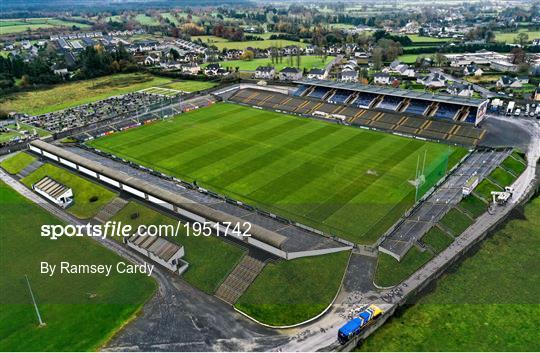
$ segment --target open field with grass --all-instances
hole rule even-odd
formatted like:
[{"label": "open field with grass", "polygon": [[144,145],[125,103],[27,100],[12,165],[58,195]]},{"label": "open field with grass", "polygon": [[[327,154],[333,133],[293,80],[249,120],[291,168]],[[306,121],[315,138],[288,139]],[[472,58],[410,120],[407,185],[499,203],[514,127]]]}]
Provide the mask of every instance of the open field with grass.
[{"label": "open field with grass", "polygon": [[98,184],[92,182],[84,178],[64,169],[48,163],[43,165],[35,171],[22,179],[21,180],[25,185],[31,188],[32,184],[36,183],[44,177],[48,176],[60,183],[68,187],[72,188],[74,197],[74,202],[66,211],[81,219],[87,219],[95,216],[100,209],[111,201],[117,194]]},{"label": "open field with grass", "polygon": [[[40,227],[44,224],[60,224],[58,220],[42,209],[29,201],[0,181],[0,198],[2,202],[2,213],[0,225],[0,273],[0,351],[96,351],[136,313],[155,291],[155,282],[146,275],[119,274],[114,269],[109,277],[97,274],[73,275],[56,273],[53,277],[40,273],[40,261],[58,265],[61,260],[76,264],[105,264],[114,266],[124,260],[91,239],[78,237],[53,240],[40,236]],[[25,279],[25,273],[29,277],[45,327],[39,328]]]},{"label": "open field with grass", "polygon": [[397,59],[398,60],[404,63],[410,64],[414,64],[416,61],[417,57],[421,56],[425,56],[429,57],[429,55],[425,54],[401,54],[403,55],[399,55]]},{"label": "open field with grass", "polygon": [[193,81],[174,81],[173,79],[154,76],[147,74],[134,73],[132,74],[121,74],[103,77],[95,79],[62,84],[46,89],[27,92],[16,93],[0,99],[0,105],[3,110],[22,112],[33,115],[59,110],[107,98],[113,96],[128,93],[155,86],[161,86],[172,85],[175,87],[168,87],[185,91],[189,91],[202,85],[204,87],[205,82]]},{"label": "open field with grass", "polygon": [[31,18],[27,19],[18,19],[0,20],[0,35],[4,35],[8,34],[25,32],[29,29],[32,31],[42,29],[56,28],[58,27],[67,28],[71,28],[72,26],[76,26],[80,28],[85,29],[91,27],[87,24],[84,24],[52,18]]},{"label": "open field with grass", "polygon": [[374,283],[379,286],[384,287],[388,287],[395,286],[408,277],[430,260],[432,257],[431,253],[427,251],[422,252],[413,246],[401,260],[400,262],[391,256],[384,253],[379,253],[376,272],[375,271]]},{"label": "open field with grass", "polygon": [[318,315],[330,304],[337,292],[349,257],[349,251],[330,254],[267,264],[263,270],[248,289],[240,298],[234,306],[256,319],[264,323],[277,326],[297,324]]},{"label": "open field with grass", "polygon": [[[288,66],[296,67],[296,57],[293,58],[292,66],[288,57],[283,58],[282,62],[272,64],[270,59],[266,58],[256,59],[250,61],[238,60],[225,61],[219,62],[223,67],[229,67],[234,68],[239,67],[240,70],[255,71],[257,67],[262,66],[272,66],[276,68],[276,72]],[[330,56],[329,56],[324,59],[318,56],[301,56],[300,67],[309,70],[312,68],[323,68],[335,58]]]},{"label": "open field with grass", "polygon": [[134,20],[138,22],[142,25],[155,26],[159,25],[159,21],[155,18],[147,15],[145,14],[137,14],[134,18]]},{"label": "open field with grass", "polygon": [[[426,170],[431,170],[450,154],[450,161],[457,160],[452,154],[464,155],[466,150],[458,148],[349,127],[231,104],[222,103],[185,114],[180,117],[123,132],[92,141],[90,145],[190,182],[196,180],[200,186],[307,224],[354,241],[372,243],[414,203],[414,176],[418,156],[427,153]],[[442,178],[442,174],[429,180],[433,183]]]},{"label": "open field with grass", "polygon": [[159,86],[160,87],[165,88],[174,89],[186,92],[191,92],[209,89],[217,85],[217,82],[203,81],[175,81]]},{"label": "open field with grass", "polygon": [[540,37],[540,31],[536,30],[537,31],[533,30],[532,31],[525,28],[520,28],[518,31],[506,32],[495,31],[495,40],[500,42],[511,43],[517,43],[517,34],[519,33],[523,33],[523,32],[528,34],[528,41],[531,42],[535,39]]},{"label": "open field with grass", "polygon": [[540,289],[540,278],[537,270],[540,266],[537,250],[540,246],[540,197],[525,206],[524,216],[512,220],[490,238],[483,242],[476,253],[440,279],[432,292],[428,294],[415,305],[396,315],[363,343],[359,350],[364,351],[540,351],[540,304],[538,300]]},{"label": "open field with grass", "polygon": [[0,166],[10,174],[16,174],[25,168],[37,159],[36,157],[24,152],[20,152],[0,162]]},{"label": "open field with grass", "polygon": [[[170,237],[169,240],[176,242],[184,246],[185,252],[184,260],[189,263],[188,270],[182,275],[190,284],[209,294],[213,294],[219,285],[240,260],[244,254],[245,249],[223,240],[215,237],[203,237],[188,236],[185,230],[179,237]],[[134,228],[140,225],[149,225],[170,224],[176,226],[178,221],[171,217],[135,201],[131,201],[111,220],[120,221],[124,224],[130,224]],[[117,237],[112,239],[120,241]]]},{"label": "open field with grass", "polygon": [[305,43],[295,41],[278,39],[276,40],[264,40],[244,41],[238,42],[228,41],[227,39],[215,36],[209,35],[203,36],[193,36],[192,40],[200,39],[204,43],[211,45],[215,45],[220,51],[225,48],[230,49],[236,49],[241,50],[250,47],[262,49],[273,47],[283,47],[293,45],[300,47],[305,47],[308,45]]},{"label": "open field with grass", "polygon": [[414,43],[419,43],[423,42],[428,43],[443,43],[448,42],[453,40],[449,38],[439,38],[422,36],[414,34],[412,35],[407,35],[412,41]]}]

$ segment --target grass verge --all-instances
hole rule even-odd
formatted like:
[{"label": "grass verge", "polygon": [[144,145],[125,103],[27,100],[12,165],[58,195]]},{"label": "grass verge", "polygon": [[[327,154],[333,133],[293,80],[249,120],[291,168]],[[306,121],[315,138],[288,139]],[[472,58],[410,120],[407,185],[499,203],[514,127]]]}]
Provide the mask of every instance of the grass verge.
[{"label": "grass verge", "polygon": [[0,164],[0,166],[10,174],[17,174],[37,159],[37,158],[31,155],[24,152],[20,152],[4,160]]}]

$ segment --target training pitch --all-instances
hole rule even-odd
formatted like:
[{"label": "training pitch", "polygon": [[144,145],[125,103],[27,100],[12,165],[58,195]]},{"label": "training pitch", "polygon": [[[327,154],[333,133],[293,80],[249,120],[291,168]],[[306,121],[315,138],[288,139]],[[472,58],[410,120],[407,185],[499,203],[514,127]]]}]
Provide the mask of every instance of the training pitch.
[{"label": "training pitch", "polygon": [[424,169],[427,176],[422,188],[423,193],[466,153],[464,149],[319,121],[225,103],[219,103],[175,118],[100,138],[91,142],[91,146],[150,167],[189,182],[196,180],[198,185],[305,224],[358,243],[372,243],[392,225],[415,201],[415,179],[417,166]]}]

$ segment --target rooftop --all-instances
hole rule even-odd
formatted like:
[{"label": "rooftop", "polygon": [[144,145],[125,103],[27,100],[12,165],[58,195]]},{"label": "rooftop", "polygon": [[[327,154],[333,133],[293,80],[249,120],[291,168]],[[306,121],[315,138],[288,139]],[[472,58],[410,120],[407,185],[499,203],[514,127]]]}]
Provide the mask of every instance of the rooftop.
[{"label": "rooftop", "polygon": [[299,84],[320,86],[324,87],[370,93],[375,94],[381,94],[406,98],[423,100],[434,101],[452,104],[457,104],[476,107],[479,107],[486,100],[455,96],[443,94],[439,94],[388,87],[362,84],[358,83],[340,82],[326,80],[304,79],[294,82]]}]

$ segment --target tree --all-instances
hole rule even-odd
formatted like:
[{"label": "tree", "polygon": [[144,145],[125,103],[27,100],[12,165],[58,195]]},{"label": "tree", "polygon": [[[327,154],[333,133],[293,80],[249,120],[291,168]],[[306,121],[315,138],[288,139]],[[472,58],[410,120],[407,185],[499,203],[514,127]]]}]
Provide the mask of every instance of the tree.
[{"label": "tree", "polygon": [[525,51],[521,48],[513,48],[511,52],[512,58],[512,63],[517,65],[525,63],[526,59],[526,55]]},{"label": "tree", "polygon": [[519,32],[516,38],[516,39],[518,43],[522,46],[526,45],[528,41],[529,37],[527,33],[523,32]]},{"label": "tree", "polygon": [[240,57],[240,59],[246,61],[250,61],[254,59],[254,52],[250,50],[244,50],[244,51]]},{"label": "tree", "polygon": [[372,56],[372,61],[374,69],[378,70],[381,69],[383,62],[383,49],[379,47],[377,47],[373,49]]},{"label": "tree", "polygon": [[170,48],[169,55],[170,53],[170,55],[173,59],[174,60],[178,60],[180,57],[180,55],[178,51],[174,48]]},{"label": "tree", "polygon": [[433,58],[433,60],[436,64],[438,66],[443,66],[447,63],[447,59],[446,56],[441,53],[436,53]]}]

